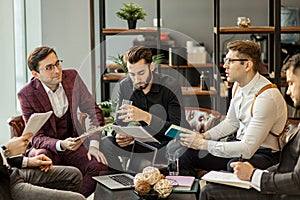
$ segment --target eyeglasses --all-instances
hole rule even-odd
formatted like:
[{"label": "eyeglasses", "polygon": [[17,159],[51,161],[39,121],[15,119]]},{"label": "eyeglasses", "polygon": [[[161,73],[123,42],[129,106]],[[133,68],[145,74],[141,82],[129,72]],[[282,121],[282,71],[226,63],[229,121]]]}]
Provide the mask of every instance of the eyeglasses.
[{"label": "eyeglasses", "polygon": [[240,58],[242,59],[234,59],[228,58],[224,58],[223,60],[224,64],[228,62],[229,63],[231,63],[235,61],[248,61],[248,59],[243,58],[245,59]]},{"label": "eyeglasses", "polygon": [[40,69],[40,70],[44,70],[48,72],[52,72],[55,68],[60,68],[61,66],[61,62],[62,64],[63,60],[57,60],[55,64],[49,64],[45,66],[45,67]]}]

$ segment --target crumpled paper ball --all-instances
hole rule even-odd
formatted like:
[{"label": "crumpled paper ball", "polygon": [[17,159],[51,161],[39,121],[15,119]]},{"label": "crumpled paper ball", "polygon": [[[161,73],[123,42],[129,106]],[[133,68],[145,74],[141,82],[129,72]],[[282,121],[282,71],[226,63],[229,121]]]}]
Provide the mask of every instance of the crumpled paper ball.
[{"label": "crumpled paper ball", "polygon": [[136,182],[135,185],[135,190],[138,194],[143,195],[147,194],[148,193],[149,193],[151,188],[149,183],[148,182],[143,180],[140,180]]},{"label": "crumpled paper ball", "polygon": [[145,178],[143,173],[139,173],[135,175],[134,178],[134,184],[135,186],[137,182],[140,181],[147,181]]},{"label": "crumpled paper ball", "polygon": [[149,167],[144,168],[142,173],[144,176],[144,180],[146,180],[151,184],[149,185],[153,185],[158,182],[158,179],[159,181],[161,177],[160,172],[157,168],[151,166],[147,166]]},{"label": "crumpled paper ball", "polygon": [[171,193],[173,188],[172,184],[166,179],[161,179],[154,185],[153,189],[157,192],[158,192],[159,196],[159,198],[164,198],[168,197]]}]

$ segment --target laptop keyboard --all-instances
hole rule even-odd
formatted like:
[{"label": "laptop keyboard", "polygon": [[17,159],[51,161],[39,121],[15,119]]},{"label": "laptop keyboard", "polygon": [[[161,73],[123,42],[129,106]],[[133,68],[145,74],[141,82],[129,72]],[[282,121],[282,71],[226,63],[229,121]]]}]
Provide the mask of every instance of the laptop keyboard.
[{"label": "laptop keyboard", "polygon": [[112,179],[116,181],[125,186],[133,185],[134,183],[133,184],[133,179],[127,176],[123,175],[114,175],[109,177],[113,178]]}]

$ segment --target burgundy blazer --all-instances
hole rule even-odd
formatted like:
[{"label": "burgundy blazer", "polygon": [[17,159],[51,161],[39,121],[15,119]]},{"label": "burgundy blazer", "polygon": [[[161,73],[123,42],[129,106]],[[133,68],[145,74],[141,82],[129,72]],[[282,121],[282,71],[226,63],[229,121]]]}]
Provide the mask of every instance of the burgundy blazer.
[{"label": "burgundy blazer", "polygon": [[[90,117],[90,124],[97,126],[104,124],[104,119],[101,111],[97,105],[93,97],[88,90],[85,84],[81,78],[76,70],[70,70],[63,70],[62,74],[62,85],[65,91],[68,100],[70,113],[73,125],[73,133],[69,133],[69,137],[77,137],[83,130],[79,122],[77,115],[78,109],[83,113],[87,113]],[[32,113],[38,113],[47,112],[53,110],[50,101],[46,92],[45,91],[43,86],[39,80],[33,77],[30,82],[23,87],[18,93],[18,97],[21,106],[22,112],[25,122],[27,122]],[[59,137],[59,133],[57,132],[54,113],[50,118],[38,132],[34,137],[32,141],[32,147],[40,149],[47,149],[53,152],[56,152],[56,149],[55,145]],[[94,134],[91,139],[101,141],[101,134]]]}]

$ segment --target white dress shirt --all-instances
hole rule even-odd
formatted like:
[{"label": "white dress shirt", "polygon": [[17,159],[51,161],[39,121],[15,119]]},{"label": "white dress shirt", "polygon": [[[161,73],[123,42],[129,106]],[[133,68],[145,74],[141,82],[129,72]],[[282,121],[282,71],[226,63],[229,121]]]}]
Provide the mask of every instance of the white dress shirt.
[{"label": "white dress shirt", "polygon": [[[212,139],[208,141],[208,150],[212,155],[216,156],[229,158],[234,157],[238,157],[242,154],[245,159],[250,159],[259,148],[270,148],[274,152],[279,151],[278,138],[268,133],[271,132],[279,136],[285,125],[287,118],[287,109],[285,101],[280,91],[276,88],[267,89],[256,98],[253,109],[253,116],[251,116],[250,108],[256,93],[264,86],[271,83],[269,80],[257,73],[249,83],[243,87],[239,87],[231,100],[229,109],[225,119],[215,127],[208,131]],[[221,142],[217,140],[233,133],[237,131],[237,139],[242,141],[226,142]],[[236,84],[235,82],[233,89],[235,91]]]},{"label": "white dress shirt", "polygon": [[[63,87],[61,83],[59,83],[59,85],[56,91],[54,91],[54,92],[43,83],[42,84],[48,96],[53,109],[54,114],[58,117],[60,118],[61,117],[67,112],[69,104],[68,105],[68,100]],[[90,146],[93,146],[99,149],[99,142],[96,140],[91,140],[90,142]],[[59,151],[63,151],[65,150],[61,149],[61,140],[58,140],[56,143],[56,150]]]}]

